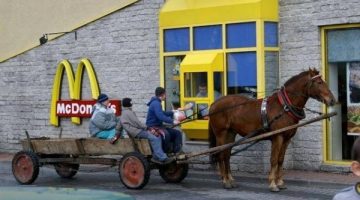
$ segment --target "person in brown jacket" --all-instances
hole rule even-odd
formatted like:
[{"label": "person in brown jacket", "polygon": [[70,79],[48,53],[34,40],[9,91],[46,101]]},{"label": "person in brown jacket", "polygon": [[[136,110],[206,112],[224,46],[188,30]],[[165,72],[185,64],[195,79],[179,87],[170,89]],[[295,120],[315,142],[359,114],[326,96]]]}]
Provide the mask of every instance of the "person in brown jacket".
[{"label": "person in brown jacket", "polygon": [[130,98],[124,98],[122,101],[123,110],[120,119],[122,126],[128,134],[130,136],[134,138],[139,138],[148,139],[152,148],[153,154],[152,161],[159,164],[167,164],[173,162],[174,160],[173,158],[169,158],[164,152],[162,148],[162,140],[161,136],[157,137],[147,130],[147,126],[144,124],[140,122],[135,113],[132,109],[132,99]]}]

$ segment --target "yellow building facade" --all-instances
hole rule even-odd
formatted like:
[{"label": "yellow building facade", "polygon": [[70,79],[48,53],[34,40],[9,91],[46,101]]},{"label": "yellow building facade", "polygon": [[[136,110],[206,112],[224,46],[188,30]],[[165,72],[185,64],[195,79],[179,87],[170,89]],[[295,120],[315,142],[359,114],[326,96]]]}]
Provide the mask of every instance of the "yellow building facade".
[{"label": "yellow building facade", "polygon": [[[255,98],[261,98],[270,93],[278,86],[278,54],[279,50],[278,41],[278,0],[226,0],[222,1],[186,0],[170,0],[165,3],[160,12],[159,21],[160,61],[161,83],[167,91],[166,109],[183,106],[189,103],[194,105],[193,110],[187,113],[193,121],[185,123],[181,127],[190,139],[200,140],[207,139],[208,120],[202,116],[216,99],[223,95],[236,94],[243,94]],[[201,89],[206,91],[201,95]]]}]

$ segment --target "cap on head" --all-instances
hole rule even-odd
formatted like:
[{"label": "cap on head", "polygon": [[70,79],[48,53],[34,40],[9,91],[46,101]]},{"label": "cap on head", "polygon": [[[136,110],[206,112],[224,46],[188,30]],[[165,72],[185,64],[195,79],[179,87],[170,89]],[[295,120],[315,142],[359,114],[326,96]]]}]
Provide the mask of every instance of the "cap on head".
[{"label": "cap on head", "polygon": [[123,98],[122,101],[122,106],[125,107],[132,107],[132,101],[131,103],[132,99],[130,98]]},{"label": "cap on head", "polygon": [[157,87],[155,90],[155,96],[159,97],[160,96],[164,94],[165,93],[165,89],[161,87]]},{"label": "cap on head", "polygon": [[102,103],[109,99],[107,95],[105,94],[100,94],[98,97],[97,102]]}]

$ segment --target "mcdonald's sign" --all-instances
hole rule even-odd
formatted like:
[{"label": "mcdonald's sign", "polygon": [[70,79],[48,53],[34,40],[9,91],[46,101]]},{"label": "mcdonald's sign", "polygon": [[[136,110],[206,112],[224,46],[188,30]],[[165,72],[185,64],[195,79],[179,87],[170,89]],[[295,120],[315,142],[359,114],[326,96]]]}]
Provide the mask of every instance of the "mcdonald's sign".
[{"label": "mcdonald's sign", "polygon": [[[59,125],[59,117],[71,117],[71,121],[76,124],[81,124],[80,117],[90,117],[91,115],[92,107],[95,103],[100,91],[97,79],[92,65],[89,59],[83,58],[78,65],[76,73],[74,78],[73,69],[71,63],[67,60],[63,60],[58,64],[54,80],[52,94],[50,113],[50,124],[57,126]],[[82,79],[84,68],[87,72],[91,89],[92,100],[80,100],[82,84]],[[70,100],[60,100],[62,79],[65,70],[68,82],[69,90]],[[121,107],[120,100],[110,100],[110,105],[115,111],[116,115],[120,115],[120,111]]]}]

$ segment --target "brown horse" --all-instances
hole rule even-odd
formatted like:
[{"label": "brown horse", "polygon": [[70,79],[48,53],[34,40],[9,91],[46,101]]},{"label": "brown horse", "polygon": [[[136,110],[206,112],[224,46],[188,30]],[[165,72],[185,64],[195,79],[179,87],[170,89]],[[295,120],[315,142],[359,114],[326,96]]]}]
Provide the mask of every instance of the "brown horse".
[{"label": "brown horse", "polygon": [[[223,97],[212,104],[209,111],[210,115],[209,124],[209,136],[210,148],[234,142],[236,134],[247,137],[245,136],[257,130],[265,130],[270,131],[296,124],[306,116],[303,109],[308,99],[313,98],[329,106],[335,105],[336,100],[326,84],[322,79],[317,70],[313,69],[301,73],[289,79],[280,90],[267,98],[266,105],[262,99],[255,100],[239,95],[231,95]],[[269,177],[269,187],[271,191],[278,191],[286,188],[283,179],[282,167],[286,150],[291,138],[295,135],[297,129],[293,129],[273,136],[269,138],[272,144],[271,149],[271,167]],[[231,154],[231,149],[226,150],[214,155],[216,161],[221,174],[223,183],[225,188],[237,187],[234,179],[231,174],[229,161]],[[266,122],[269,123],[267,128],[266,126]]]}]

